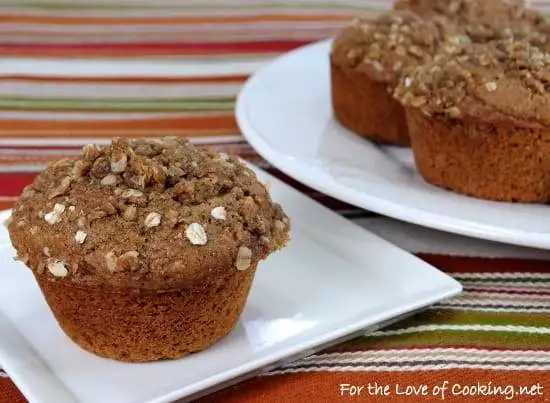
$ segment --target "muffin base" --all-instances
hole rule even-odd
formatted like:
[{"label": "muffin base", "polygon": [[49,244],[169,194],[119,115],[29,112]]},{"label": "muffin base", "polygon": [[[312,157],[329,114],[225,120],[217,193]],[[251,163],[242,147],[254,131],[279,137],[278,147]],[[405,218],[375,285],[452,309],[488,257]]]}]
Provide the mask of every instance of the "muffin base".
[{"label": "muffin base", "polygon": [[550,201],[550,131],[507,125],[497,125],[471,120],[454,121],[426,116],[417,109],[407,108],[406,113],[413,152],[418,170],[427,182],[455,192],[488,200],[531,203],[545,203]]},{"label": "muffin base", "polygon": [[256,267],[252,266],[244,272],[235,270],[215,283],[189,289],[160,292],[125,290],[115,292],[97,287],[78,287],[65,280],[56,280],[40,275],[35,276],[49,306],[63,331],[77,344],[84,349],[99,356],[123,361],[138,362],[177,358],[205,349],[231,332],[242,312],[253,280]]},{"label": "muffin base", "polygon": [[402,106],[388,93],[387,84],[371,80],[367,75],[340,66],[331,61],[331,88],[333,109],[336,119],[344,126],[364,138],[378,142],[406,146],[410,144],[404,110]]}]

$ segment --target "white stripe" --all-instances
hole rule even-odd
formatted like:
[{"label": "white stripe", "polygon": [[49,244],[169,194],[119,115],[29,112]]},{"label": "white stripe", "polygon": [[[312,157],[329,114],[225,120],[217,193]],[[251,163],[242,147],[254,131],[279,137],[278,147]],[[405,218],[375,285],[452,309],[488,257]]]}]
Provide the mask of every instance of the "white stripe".
[{"label": "white stripe", "polygon": [[314,364],[315,365],[338,364],[343,366],[347,364],[364,364],[386,362],[394,363],[407,362],[415,362],[420,363],[428,361],[461,361],[465,363],[482,363],[489,360],[493,363],[504,363],[514,361],[526,361],[532,363],[550,364],[550,352],[546,351],[492,351],[477,349],[470,349],[438,348],[437,349],[391,350],[358,351],[354,352],[322,354],[313,355],[284,366],[287,367],[297,367]]},{"label": "white stripe", "polygon": [[427,325],[413,326],[406,328],[391,330],[383,330],[370,333],[366,333],[366,335],[376,337],[398,335],[423,332],[447,330],[458,331],[478,331],[489,332],[493,331],[498,332],[514,332],[521,333],[544,334],[550,334],[550,327],[519,326],[511,325],[481,325],[476,324],[472,325]]},{"label": "white stripe", "polygon": [[[190,117],[215,117],[231,115],[231,112],[225,111],[204,111],[174,112],[125,112],[121,113],[117,112],[87,111],[72,111],[68,112],[62,111],[4,111],[0,110],[0,119],[15,120],[85,120],[139,120],[159,118],[165,118],[170,119]],[[8,141],[11,143],[20,140],[15,138]],[[42,139],[43,143],[48,140]],[[0,142],[6,140],[0,139]],[[42,134],[44,131],[40,131]]]},{"label": "white stripe", "polygon": [[550,273],[524,272],[501,272],[479,273],[471,273],[451,272],[450,275],[457,279],[516,279],[520,278],[529,279],[550,279]]},{"label": "white stripe", "polygon": [[13,81],[1,81],[0,88],[0,96],[6,97],[45,98],[49,99],[66,98],[91,99],[151,99],[165,99],[198,98],[227,97],[236,97],[243,84],[227,83],[200,83],[179,84],[173,83],[153,84],[131,83],[126,84],[110,83],[75,83],[61,82],[57,83],[45,82]]},{"label": "white stripe", "polygon": [[64,77],[138,77],[148,76],[153,77],[196,77],[238,75],[244,75],[253,73],[266,62],[266,58],[261,58],[238,61],[229,61],[225,58],[218,60],[209,60],[208,62],[167,60],[160,59],[143,61],[139,60],[103,60],[81,59],[67,59],[61,60],[51,59],[11,58],[0,58],[0,75],[30,75]]},{"label": "white stripe", "polygon": [[[193,36],[213,35],[218,34],[218,42],[221,35],[228,35],[237,34],[243,37],[247,35],[254,37],[258,34],[274,32],[278,32],[278,36],[287,39],[289,38],[288,32],[296,33],[302,31],[333,31],[348,23],[348,13],[339,13],[343,21],[334,21],[328,20],[314,21],[310,20],[304,21],[240,21],[236,22],[226,21],[185,24],[177,24],[162,22],[154,24],[147,23],[143,24],[135,23],[124,25],[103,24],[99,23],[66,25],[47,22],[43,23],[39,22],[26,23],[22,22],[5,22],[0,24],[0,33],[10,34],[14,31],[24,31],[30,34],[36,33],[48,37],[48,33],[83,36],[93,40],[89,42],[97,41],[97,37],[91,36],[99,34],[101,38],[108,34],[137,35],[173,34],[188,35],[183,37],[172,39],[178,42],[191,42]],[[151,37],[147,37],[147,41],[151,41]],[[292,39],[296,39],[293,34]]]},{"label": "white stripe", "polygon": [[473,289],[480,289],[497,290],[502,292],[511,291],[533,292],[542,291],[550,291],[550,283],[536,282],[479,282],[461,281],[461,283],[466,290]]},{"label": "white stripe", "polygon": [[346,366],[326,367],[304,368],[284,368],[263,374],[264,376],[310,372],[384,372],[407,371],[431,371],[457,369],[479,369],[488,370],[511,371],[546,371],[550,370],[550,364],[536,365],[535,366],[507,365],[477,364],[473,363],[444,363],[446,364],[432,365],[393,366],[371,366],[367,365],[361,366]]},{"label": "white stripe", "polygon": [[0,202],[10,202],[15,201],[20,197],[18,196],[4,196],[0,195]]},{"label": "white stripe", "polygon": [[469,303],[475,306],[496,305],[501,305],[520,308],[524,306],[529,306],[536,305],[542,307],[550,307],[550,302],[546,301],[516,301],[493,299],[495,300],[477,300],[479,299],[471,300],[453,300],[455,299],[445,301],[445,304],[449,305],[464,306],[468,306]]},{"label": "white stripe", "polygon": [[[24,33],[15,33],[0,35],[0,39],[4,41],[9,41],[10,44],[25,44],[29,43],[38,44],[81,44],[85,43],[92,44],[119,44],[122,42],[126,44],[139,44],[143,43],[143,35],[147,35],[150,42],[157,42],[177,44],[184,43],[219,43],[219,33],[215,32],[202,34],[184,34],[175,32],[144,34],[139,33],[131,34],[123,34],[114,33],[110,34],[107,32],[104,36],[100,35],[95,36],[89,35],[88,36],[75,34],[56,35],[40,34],[29,35]],[[286,31],[278,30],[263,32],[252,33],[244,32],[235,32],[225,33],[224,41],[231,42],[264,41],[284,41],[288,40],[289,34],[288,29]],[[317,29],[293,29],[291,34],[294,41],[312,42],[333,36],[336,28],[322,28]],[[178,39],[185,35],[185,40]],[[234,54],[228,57],[239,57]],[[215,57],[215,55],[209,55],[205,57]]]},{"label": "white stripe", "polygon": [[28,157],[32,158],[32,156],[52,156],[65,155],[69,156],[82,154],[81,150],[78,149],[74,150],[65,149],[61,150],[47,149],[49,150],[41,150],[27,149],[23,150],[5,149],[0,149],[0,157],[13,157],[18,156],[23,158]]},{"label": "white stripe", "polygon": [[463,291],[462,293],[451,299],[454,300],[466,301],[485,300],[496,299],[506,301],[526,301],[530,302],[535,301],[550,301],[550,295],[522,294],[514,294],[499,292],[477,291]]}]

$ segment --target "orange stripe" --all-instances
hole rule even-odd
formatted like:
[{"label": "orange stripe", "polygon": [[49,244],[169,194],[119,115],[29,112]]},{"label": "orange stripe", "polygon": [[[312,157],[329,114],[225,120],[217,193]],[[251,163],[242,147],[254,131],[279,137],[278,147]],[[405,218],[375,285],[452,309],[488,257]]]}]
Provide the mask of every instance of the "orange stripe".
[{"label": "orange stripe", "polygon": [[[8,209],[13,207],[14,201],[0,201],[0,210],[3,210]],[[1,400],[2,392],[0,389],[0,401],[7,401],[11,402],[12,400]],[[3,225],[1,222],[0,225]]]},{"label": "orange stripe", "polygon": [[[72,59],[76,58],[81,59],[111,58],[118,59],[137,59],[146,57],[161,58],[165,60],[172,58],[178,58],[182,56],[211,56],[216,60],[219,56],[215,51],[208,49],[183,49],[179,48],[175,50],[156,49],[153,47],[144,48],[126,49],[122,54],[120,50],[114,49],[101,49],[97,48],[90,50],[83,48],[67,50],[60,48],[43,49],[20,47],[16,45],[11,46],[0,46],[0,56],[11,57],[36,57],[47,58],[51,57]],[[270,57],[278,55],[284,50],[266,50],[264,51],[254,51],[248,52],[257,57]],[[233,53],[225,52],[230,54],[232,58],[246,58],[251,56],[243,52],[239,53]],[[294,48],[290,46],[287,50]]]},{"label": "orange stripe", "polygon": [[40,76],[16,75],[0,75],[0,81],[18,81],[47,82],[92,83],[112,83],[116,84],[135,83],[220,83],[242,83],[249,77],[240,75],[230,76],[200,77],[118,77],[114,76],[104,77],[95,76],[77,77]]},{"label": "orange stripe", "polygon": [[[493,371],[468,369],[462,370],[391,372],[368,372],[312,373],[259,377],[201,399],[197,403],[213,403],[217,402],[232,403],[262,402],[266,403],[295,402],[299,403],[324,402],[328,403],[339,402],[356,402],[391,403],[396,402],[409,403],[420,402],[424,403],[459,402],[503,402],[507,401],[526,402],[535,402],[550,401],[550,378],[547,373],[524,371]],[[538,383],[542,386],[543,395],[533,396],[516,396],[511,400],[506,400],[503,395],[489,396],[476,395],[470,396],[453,395],[450,390],[454,384],[476,386],[478,382],[482,385],[487,385],[490,381],[492,386],[531,386]],[[397,395],[396,389],[398,383],[402,392],[406,386],[416,386],[427,385],[427,396]],[[341,395],[340,384],[363,385],[364,389],[357,396]],[[434,387],[443,385],[446,380],[450,384],[443,401],[441,394],[433,395]],[[380,385],[387,385],[391,394],[383,396],[381,391],[374,396],[374,382]],[[371,394],[367,393],[369,382],[373,386]]]},{"label": "orange stripe", "polygon": [[6,23],[37,24],[74,25],[152,25],[156,24],[160,25],[205,24],[212,24],[229,23],[236,24],[260,22],[311,22],[334,21],[347,21],[353,13],[336,15],[332,14],[300,15],[298,14],[270,14],[248,15],[222,16],[199,16],[161,17],[152,18],[148,17],[120,18],[62,16],[16,15],[3,15],[0,21]]}]

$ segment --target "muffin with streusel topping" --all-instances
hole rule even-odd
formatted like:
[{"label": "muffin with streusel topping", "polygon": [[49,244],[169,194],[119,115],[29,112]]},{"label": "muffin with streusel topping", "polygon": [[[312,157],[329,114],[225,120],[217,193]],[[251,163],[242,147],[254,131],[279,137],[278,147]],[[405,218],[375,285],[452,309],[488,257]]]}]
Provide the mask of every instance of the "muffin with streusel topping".
[{"label": "muffin with streusel topping", "polygon": [[100,356],[126,361],[146,361],[178,357],[207,348],[232,330],[242,311],[259,262],[284,246],[289,238],[289,221],[278,204],[272,202],[267,190],[252,171],[235,158],[212,151],[198,149],[178,137],[154,140],[115,140],[107,147],[87,145],[81,158],[60,160],[50,164],[23,193],[15,205],[9,230],[11,239],[19,258],[31,269],[59,325],[72,340],[85,349]]},{"label": "muffin with streusel topping", "polygon": [[336,119],[344,126],[363,137],[379,142],[402,145],[408,145],[409,141],[403,109],[392,97],[391,93],[403,72],[429,59],[436,51],[443,37],[444,26],[433,21],[425,21],[411,11],[393,11],[382,15],[373,21],[356,20],[342,31],[334,40],[330,57],[332,104]]},{"label": "muffin with streusel topping", "polygon": [[492,200],[547,203],[550,199],[550,57],[526,41],[501,40],[482,45],[477,44],[466,46],[456,55],[440,55],[402,79],[395,92],[395,96],[405,107],[412,147],[417,167],[424,178],[432,184],[464,194]]}]

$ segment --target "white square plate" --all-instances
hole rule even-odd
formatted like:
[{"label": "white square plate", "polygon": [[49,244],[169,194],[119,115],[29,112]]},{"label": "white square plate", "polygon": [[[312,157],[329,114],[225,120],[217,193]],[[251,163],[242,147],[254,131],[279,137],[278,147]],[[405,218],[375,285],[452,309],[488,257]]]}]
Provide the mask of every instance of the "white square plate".
[{"label": "white square plate", "polygon": [[[413,256],[364,230],[311,200],[273,177],[261,172],[261,177],[271,182],[273,198],[281,203],[293,222],[293,238],[287,249],[270,257],[259,268],[243,315],[232,333],[210,349],[179,360],[141,364],[123,363],[97,357],[80,349],[63,334],[49,310],[30,272],[21,264],[12,260],[14,253],[5,228],[0,229],[0,259],[2,271],[0,286],[0,364],[10,375],[31,403],[111,403],[167,402],[180,398],[190,398],[207,393],[294,359],[300,358],[329,345],[345,340],[369,330],[374,330],[402,316],[460,292],[461,286],[454,280]],[[0,219],[6,219],[9,212],[0,213]]]}]

